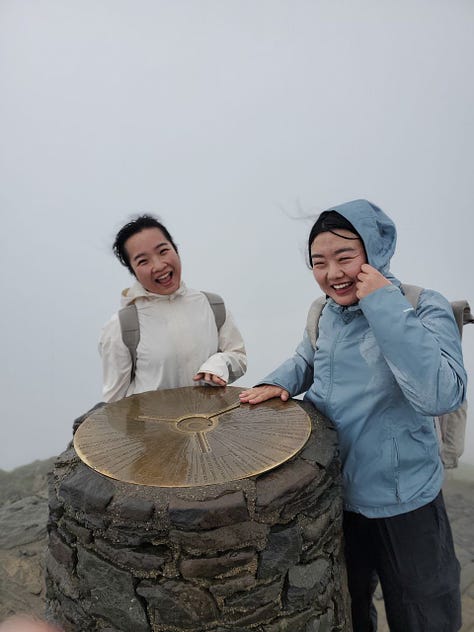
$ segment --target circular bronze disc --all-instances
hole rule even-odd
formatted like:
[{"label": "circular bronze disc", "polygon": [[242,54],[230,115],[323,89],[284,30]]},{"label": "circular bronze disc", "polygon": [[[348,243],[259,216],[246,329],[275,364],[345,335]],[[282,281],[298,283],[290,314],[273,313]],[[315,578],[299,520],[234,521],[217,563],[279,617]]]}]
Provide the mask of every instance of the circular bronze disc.
[{"label": "circular bronze disc", "polygon": [[255,475],[275,467],[295,455],[309,439],[311,427],[310,419],[300,406],[291,401],[284,403],[277,398],[258,405],[240,404],[238,395],[243,389],[235,387],[200,387],[199,386],[147,392],[131,396],[105,406],[90,415],[81,425],[74,436],[74,446],[79,456],[88,466],[109,477],[134,484],[168,487],[190,487],[222,483]]}]

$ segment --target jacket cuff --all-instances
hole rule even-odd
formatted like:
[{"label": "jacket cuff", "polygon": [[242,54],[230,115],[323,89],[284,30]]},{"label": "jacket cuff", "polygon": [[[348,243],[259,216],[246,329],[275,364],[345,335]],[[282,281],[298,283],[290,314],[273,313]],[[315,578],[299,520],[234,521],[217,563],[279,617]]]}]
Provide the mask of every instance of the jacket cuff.
[{"label": "jacket cuff", "polygon": [[221,354],[217,353],[212,356],[198,368],[198,373],[210,373],[215,375],[227,382],[229,381],[229,371],[226,363]]}]

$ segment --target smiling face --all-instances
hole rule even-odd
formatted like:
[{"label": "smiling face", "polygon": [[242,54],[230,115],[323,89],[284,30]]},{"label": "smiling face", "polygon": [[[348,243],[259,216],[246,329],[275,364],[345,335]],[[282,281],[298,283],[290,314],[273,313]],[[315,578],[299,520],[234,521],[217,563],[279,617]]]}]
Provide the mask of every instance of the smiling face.
[{"label": "smiling face", "polygon": [[178,254],[159,228],[145,228],[127,239],[124,245],[130,264],[137,279],[146,290],[155,294],[166,295],[172,294],[179,288],[181,281],[181,262]]},{"label": "smiling face", "polygon": [[325,232],[318,234],[311,244],[311,259],[313,274],[322,291],[340,305],[348,306],[358,302],[356,291],[357,276],[361,269],[362,264],[367,263],[365,251],[362,241],[351,231],[344,229],[337,229],[337,234],[330,232]]}]

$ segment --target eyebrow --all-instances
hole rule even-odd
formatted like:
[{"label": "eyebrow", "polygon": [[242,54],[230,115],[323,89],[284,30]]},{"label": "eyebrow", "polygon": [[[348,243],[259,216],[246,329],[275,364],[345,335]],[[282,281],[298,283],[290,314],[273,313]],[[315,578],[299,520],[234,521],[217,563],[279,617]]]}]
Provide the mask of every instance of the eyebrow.
[{"label": "eyebrow", "polygon": [[[162,247],[163,246],[167,245],[170,243],[165,241],[166,242],[162,242],[153,247],[153,250],[156,250]],[[147,256],[147,253],[137,253],[133,258],[132,260],[134,261],[141,257]]]},{"label": "eyebrow", "polygon": [[[351,253],[358,251],[354,248],[350,247],[344,247],[334,251],[334,254],[337,255],[347,252],[353,252]],[[311,259],[318,258],[324,258],[324,255],[316,253],[311,255]]]}]

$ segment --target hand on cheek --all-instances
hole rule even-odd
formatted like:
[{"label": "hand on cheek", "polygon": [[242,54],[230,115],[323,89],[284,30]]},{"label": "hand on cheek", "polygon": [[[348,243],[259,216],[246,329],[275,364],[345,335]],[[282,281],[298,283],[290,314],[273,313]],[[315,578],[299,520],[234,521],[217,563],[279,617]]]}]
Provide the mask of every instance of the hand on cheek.
[{"label": "hand on cheek", "polygon": [[361,269],[357,277],[356,285],[357,291],[356,293],[359,300],[373,292],[391,283],[380,272],[370,265],[365,263],[361,265]]}]

